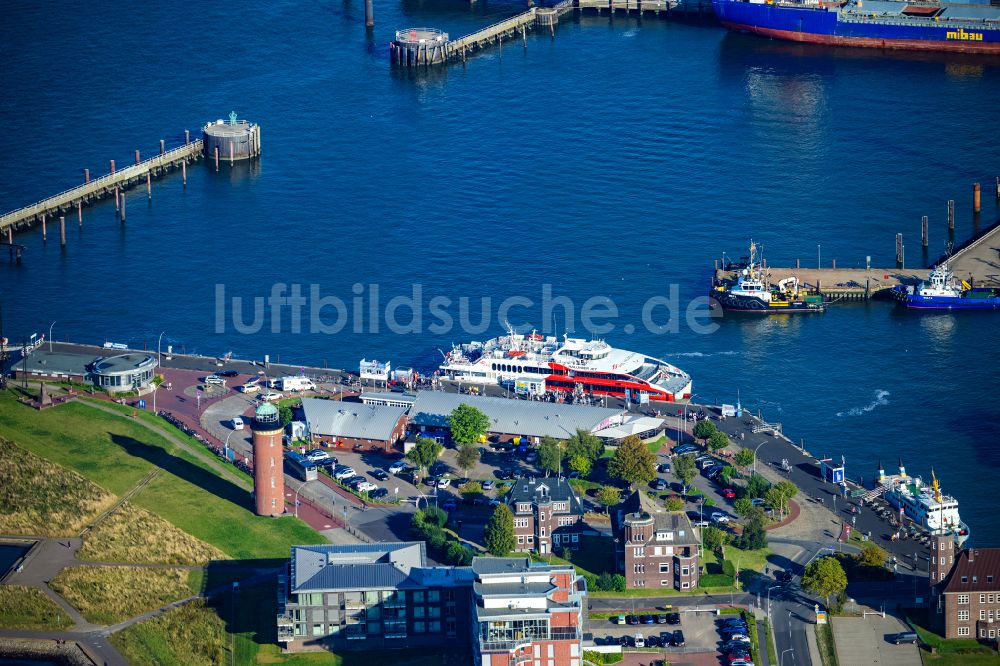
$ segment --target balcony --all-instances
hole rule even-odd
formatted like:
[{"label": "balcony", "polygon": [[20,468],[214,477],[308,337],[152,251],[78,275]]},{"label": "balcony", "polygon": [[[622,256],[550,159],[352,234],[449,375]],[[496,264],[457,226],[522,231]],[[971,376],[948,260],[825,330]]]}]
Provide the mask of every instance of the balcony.
[{"label": "balcony", "polygon": [[294,640],[294,624],[291,618],[285,615],[277,615],[277,638],[278,642],[288,642]]}]

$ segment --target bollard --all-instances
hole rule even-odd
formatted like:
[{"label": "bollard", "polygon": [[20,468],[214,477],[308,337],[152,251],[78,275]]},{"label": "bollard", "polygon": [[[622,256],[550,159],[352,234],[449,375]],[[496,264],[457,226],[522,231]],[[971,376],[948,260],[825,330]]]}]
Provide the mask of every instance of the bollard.
[{"label": "bollard", "polygon": [[797,258],[796,261],[796,269],[800,269],[800,259]]},{"label": "bollard", "polygon": [[947,209],[948,229],[953,231],[955,227],[955,204],[954,200],[948,200],[947,205]]},{"label": "bollard", "polygon": [[135,164],[138,165],[141,163],[140,152],[137,148],[135,151]]},{"label": "bollard", "polygon": [[77,204],[78,222],[81,227],[82,225],[82,201],[78,201]]},{"label": "bollard", "polygon": [[183,161],[182,162],[182,177],[183,185],[186,189],[186,179],[187,181],[186,172],[186,160],[185,160]]},{"label": "bollard", "polygon": [[41,217],[41,221],[43,238],[43,242],[47,240],[47,227],[46,216],[44,213]]},{"label": "bollard", "polygon": [[219,169],[219,149],[217,145],[214,148],[215,168],[217,172]]},{"label": "bollard", "polygon": [[160,154],[161,156],[165,154],[165,140],[161,139],[160,142]]},{"label": "bollard", "polygon": [[90,180],[90,175],[89,168],[86,168],[82,171],[84,171],[84,182],[85,184],[89,184]]},{"label": "bollard", "polygon": [[60,243],[62,247],[66,245],[65,218],[66,217],[60,216]]},{"label": "bollard", "polygon": [[147,170],[146,174],[147,196],[150,201],[151,199],[151,172]]},{"label": "bollard", "polygon": [[921,223],[921,242],[923,248],[927,248],[929,243],[928,238],[928,216],[922,216]]},{"label": "bollard", "polygon": [[115,175],[115,160],[110,160],[110,171],[111,175]]},{"label": "bollard", "polygon": [[190,132],[189,130],[185,130],[185,145],[190,145]]},{"label": "bollard", "polygon": [[365,24],[366,28],[370,29],[374,27],[373,4],[373,0],[365,0],[364,6],[365,20]]},{"label": "bollard", "polygon": [[973,212],[978,214],[981,210],[980,199],[980,183],[976,182],[973,186]]},{"label": "bollard", "polygon": [[832,262],[832,269],[836,270],[836,259],[833,259]]}]

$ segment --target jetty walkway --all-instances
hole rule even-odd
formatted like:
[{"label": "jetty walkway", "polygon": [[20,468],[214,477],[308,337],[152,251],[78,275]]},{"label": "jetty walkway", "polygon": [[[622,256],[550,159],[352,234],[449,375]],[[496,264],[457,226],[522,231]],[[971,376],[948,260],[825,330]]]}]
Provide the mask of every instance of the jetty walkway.
[{"label": "jetty walkway", "polygon": [[33,204],[0,215],[0,233],[5,231],[10,244],[13,230],[29,227],[40,221],[44,226],[47,218],[54,219],[76,209],[78,221],[82,223],[82,206],[116,194],[130,187],[145,181],[149,190],[152,179],[178,167],[186,171],[186,163],[197,161],[203,154],[203,139],[187,140],[184,145],[166,151],[162,140],[160,154],[116,171],[113,160],[110,173],[91,180],[87,171],[82,184]]}]

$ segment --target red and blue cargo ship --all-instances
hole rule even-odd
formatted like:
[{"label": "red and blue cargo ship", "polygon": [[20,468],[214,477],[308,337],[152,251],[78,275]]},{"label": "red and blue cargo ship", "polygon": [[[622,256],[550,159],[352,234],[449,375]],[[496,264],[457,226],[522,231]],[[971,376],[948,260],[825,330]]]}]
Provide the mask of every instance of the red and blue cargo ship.
[{"label": "red and blue cargo ship", "polygon": [[713,0],[713,9],[720,22],[729,29],[745,31],[778,39],[820,44],[891,49],[1000,54],[1000,5],[983,3],[973,4],[902,2],[895,0],[864,0],[793,2],[778,0]]}]

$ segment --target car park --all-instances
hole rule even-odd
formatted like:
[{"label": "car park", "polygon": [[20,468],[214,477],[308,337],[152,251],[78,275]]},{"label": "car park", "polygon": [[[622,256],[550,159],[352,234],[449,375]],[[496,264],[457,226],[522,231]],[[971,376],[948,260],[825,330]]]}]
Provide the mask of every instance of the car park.
[{"label": "car park", "polygon": [[389,475],[385,471],[380,469],[376,469],[371,471],[370,473],[372,477],[380,481],[384,481],[388,479]]},{"label": "car park", "polygon": [[407,466],[405,462],[401,461],[396,461],[390,465],[389,470],[390,473],[397,475],[404,471]]},{"label": "car park", "polygon": [[484,491],[488,491],[492,490],[495,486],[495,482],[491,480],[487,480],[482,483],[482,488]]},{"label": "car park", "polygon": [[306,452],[306,458],[312,462],[317,463],[322,463],[326,462],[331,458],[327,452],[320,449],[314,449]]}]

